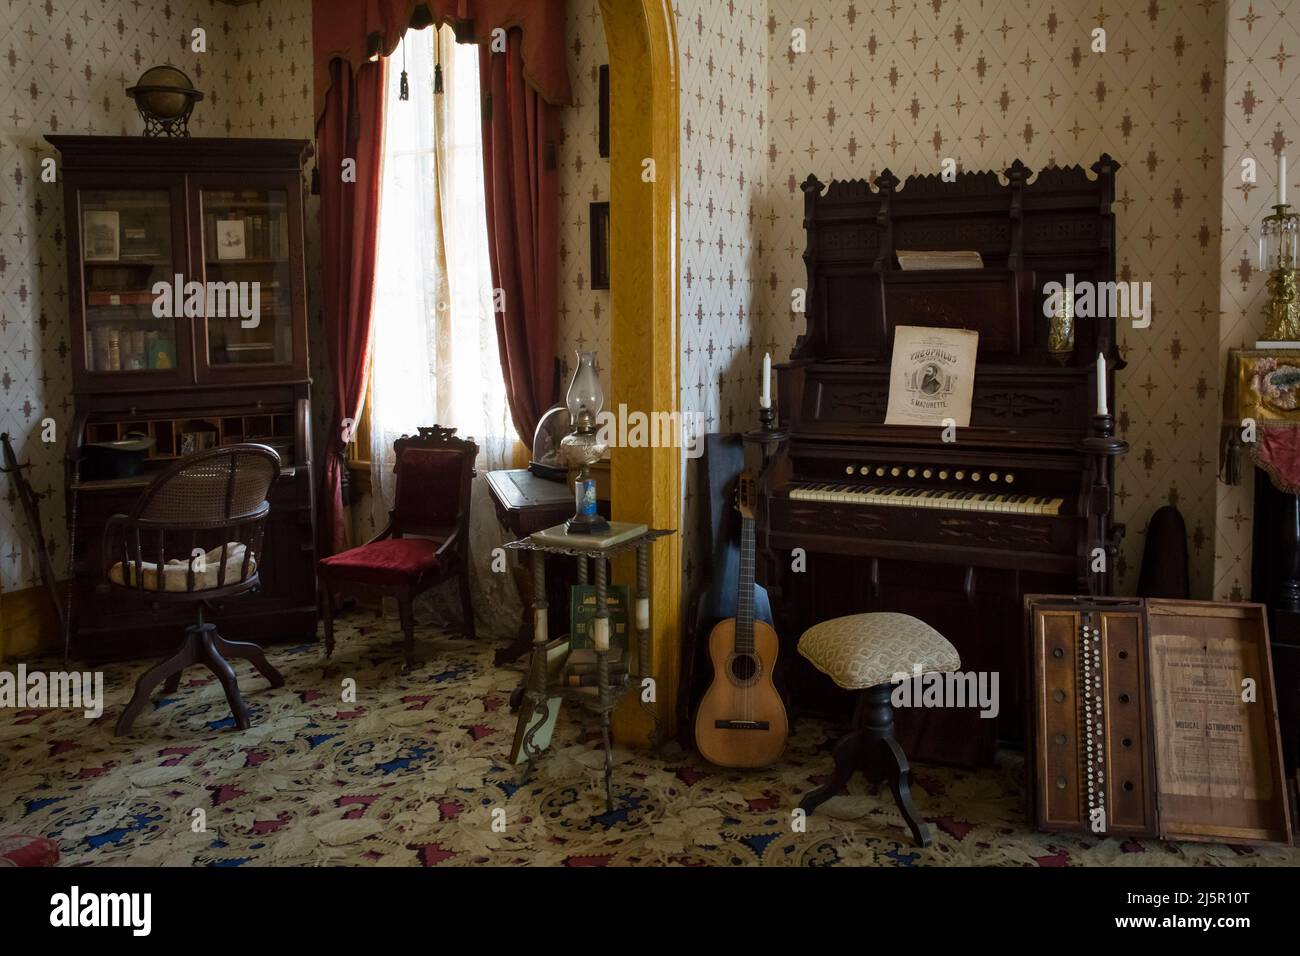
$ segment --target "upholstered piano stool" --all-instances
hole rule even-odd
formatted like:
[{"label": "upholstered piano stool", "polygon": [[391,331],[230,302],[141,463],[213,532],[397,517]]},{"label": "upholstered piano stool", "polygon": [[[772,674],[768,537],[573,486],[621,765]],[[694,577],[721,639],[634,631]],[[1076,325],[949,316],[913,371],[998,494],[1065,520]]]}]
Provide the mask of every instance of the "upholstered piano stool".
[{"label": "upholstered piano stool", "polygon": [[834,796],[844,792],[852,775],[860,769],[872,784],[888,779],[897,804],[919,847],[931,844],[930,832],[911,801],[908,761],[895,737],[894,713],[891,698],[896,674],[914,675],[917,663],[922,674],[960,670],[960,657],[951,643],[929,625],[907,614],[880,612],[838,617],[815,625],[804,633],[798,645],[799,653],[843,689],[861,692],[856,706],[852,731],[834,747],[834,771],[830,782],[805,797],[799,806],[807,813]]}]

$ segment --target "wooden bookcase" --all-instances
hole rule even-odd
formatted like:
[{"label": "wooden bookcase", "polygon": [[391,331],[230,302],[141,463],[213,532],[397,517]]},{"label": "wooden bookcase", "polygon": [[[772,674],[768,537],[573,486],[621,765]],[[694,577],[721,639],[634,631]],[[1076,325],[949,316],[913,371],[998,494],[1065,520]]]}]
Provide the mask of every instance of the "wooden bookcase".
[{"label": "wooden bookcase", "polygon": [[[74,650],[82,658],[94,660],[162,654],[178,644],[189,610],[161,610],[108,594],[102,580],[101,534],[110,515],[126,511],[158,470],[193,450],[245,441],[267,444],[281,454],[282,474],[272,492],[259,593],[228,602],[211,615],[224,635],[242,640],[311,639],[316,628],[314,493],[307,341],[303,214],[303,168],[312,148],[306,140],[47,136],[60,153],[59,174],[64,190],[75,413],[67,444],[68,511],[75,561],[71,624]],[[152,438],[141,475],[107,478],[89,468],[85,445],[138,435]]]}]

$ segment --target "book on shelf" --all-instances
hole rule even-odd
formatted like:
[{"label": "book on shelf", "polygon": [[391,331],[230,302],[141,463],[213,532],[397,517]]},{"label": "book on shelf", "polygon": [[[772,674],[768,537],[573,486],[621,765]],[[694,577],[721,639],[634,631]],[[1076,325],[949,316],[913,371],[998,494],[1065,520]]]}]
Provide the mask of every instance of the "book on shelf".
[{"label": "book on shelf", "polygon": [[134,291],[91,291],[86,293],[86,302],[88,306],[151,305],[157,297],[152,291]]},{"label": "book on shelf", "polygon": [[[573,674],[595,673],[598,665],[595,648],[586,647],[572,650],[567,659],[565,665],[566,672]],[[622,647],[612,647],[607,654],[607,665],[612,673],[619,671],[627,672],[628,668],[627,655]]]},{"label": "book on shelf", "polygon": [[[574,651],[594,647],[594,631],[597,607],[595,586],[578,584],[571,587],[571,638]],[[628,611],[630,604],[627,585],[611,585],[606,588],[606,603],[608,611],[610,648],[625,649],[627,642]]]},{"label": "book on shelf", "polygon": [[[565,686],[573,688],[599,687],[599,676],[595,673],[574,674],[565,672]],[[627,685],[629,681],[629,675],[625,670],[619,673],[610,673],[608,677],[609,686],[613,688],[621,688]]]}]

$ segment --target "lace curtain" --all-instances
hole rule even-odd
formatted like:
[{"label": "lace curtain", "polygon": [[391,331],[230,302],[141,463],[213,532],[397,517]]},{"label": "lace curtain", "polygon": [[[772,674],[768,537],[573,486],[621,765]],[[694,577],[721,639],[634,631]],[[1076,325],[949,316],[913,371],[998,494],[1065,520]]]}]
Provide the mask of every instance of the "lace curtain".
[{"label": "lace curtain", "polygon": [[[450,425],[479,444],[470,526],[472,588],[479,635],[507,636],[517,627],[522,605],[510,574],[492,572],[492,550],[505,541],[483,475],[487,470],[508,467],[514,436],[505,395],[494,319],[484,200],[478,48],[455,43],[450,28],[406,33],[404,56],[409,79],[410,100],[399,100],[401,48],[390,57],[372,343],[371,425],[372,515],[377,529],[386,526],[394,495],[393,440],[426,424]],[[454,581],[433,591],[417,612],[424,618],[455,622],[460,616]],[[435,44],[443,66],[444,93],[434,95]]]}]

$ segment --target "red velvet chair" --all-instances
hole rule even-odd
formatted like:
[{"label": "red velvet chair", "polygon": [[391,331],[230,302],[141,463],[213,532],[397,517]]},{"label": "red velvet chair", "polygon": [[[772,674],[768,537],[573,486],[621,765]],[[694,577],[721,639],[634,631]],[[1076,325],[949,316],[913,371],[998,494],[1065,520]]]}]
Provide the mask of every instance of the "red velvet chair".
[{"label": "red velvet chair", "polygon": [[478,446],[471,440],[455,438],[455,428],[420,427],[418,437],[403,436],[394,442],[396,486],[395,499],[388,526],[368,543],[321,560],[318,569],[323,609],[326,657],[334,652],[333,602],[336,595],[346,594],[380,600],[387,595],[396,599],[404,640],[404,669],[410,670],[414,661],[414,626],[412,604],[415,596],[452,577],[458,577],[466,636],[475,637],[474,614],[469,582],[469,527],[471,488]]}]

